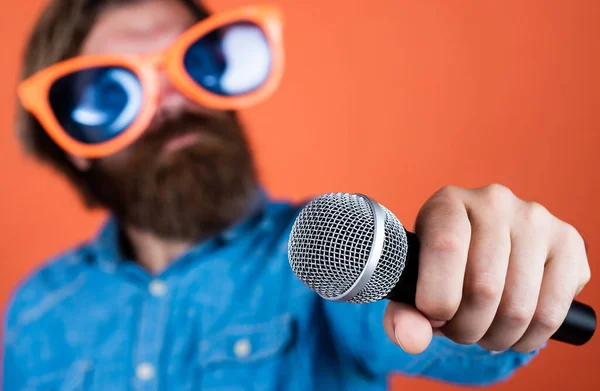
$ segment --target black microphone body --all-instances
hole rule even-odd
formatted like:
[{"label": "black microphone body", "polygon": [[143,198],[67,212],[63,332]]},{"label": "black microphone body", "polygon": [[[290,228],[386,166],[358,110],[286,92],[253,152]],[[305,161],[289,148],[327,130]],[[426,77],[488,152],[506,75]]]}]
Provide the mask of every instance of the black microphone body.
[{"label": "black microphone body", "polygon": [[[594,334],[596,327],[596,315],[594,310],[589,306],[583,303],[577,301],[573,301],[565,319],[559,329],[552,335],[551,339],[573,345],[582,345],[588,342]],[[404,269],[399,281],[391,292],[387,295],[386,299],[393,301],[415,306],[416,290],[418,274],[419,242],[417,237],[413,232],[406,231],[408,246],[407,257],[405,262]]]}]

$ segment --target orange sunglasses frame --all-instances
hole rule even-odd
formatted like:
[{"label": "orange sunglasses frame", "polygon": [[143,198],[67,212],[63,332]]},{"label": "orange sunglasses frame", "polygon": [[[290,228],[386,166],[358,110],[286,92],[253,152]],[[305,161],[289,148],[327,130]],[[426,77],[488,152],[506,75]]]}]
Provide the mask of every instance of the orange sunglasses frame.
[{"label": "orange sunglasses frame", "polygon": [[[277,88],[282,77],[284,65],[284,52],[282,34],[282,15],[277,7],[267,6],[250,6],[212,15],[191,27],[167,48],[159,52],[142,55],[113,55],[105,54],[80,56],[60,62],[37,73],[20,83],[18,90],[18,96],[24,108],[34,115],[49,135],[59,146],[72,155],[90,158],[96,158],[109,155],[124,148],[135,141],[149,126],[157,110],[160,93],[160,83],[159,70],[163,69],[167,77],[179,91],[190,99],[211,108],[223,110],[236,110],[253,106],[269,97]],[[71,137],[62,127],[55,116],[49,102],[49,95],[52,85],[63,76],[80,70],[101,66],[115,66],[125,68],[133,72],[140,80],[144,93],[144,103],[134,122],[119,135],[105,142],[94,144],[83,143]],[[184,56],[187,49],[202,36],[220,27],[236,22],[252,22],[261,28],[265,34],[271,49],[271,70],[267,80],[256,90],[244,95],[227,97],[214,94],[198,85],[187,73],[184,66]]]}]

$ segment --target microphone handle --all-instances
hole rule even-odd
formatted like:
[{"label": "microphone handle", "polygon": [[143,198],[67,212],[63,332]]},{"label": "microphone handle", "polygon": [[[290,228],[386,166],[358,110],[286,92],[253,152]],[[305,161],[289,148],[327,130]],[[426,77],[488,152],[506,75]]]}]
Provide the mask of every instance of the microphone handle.
[{"label": "microphone handle", "polygon": [[[573,301],[565,319],[559,329],[552,335],[551,339],[573,345],[582,345],[588,342],[594,334],[596,327],[596,315],[594,310],[589,306],[577,301]],[[392,301],[401,302],[415,307],[415,298],[418,272],[419,244],[416,234],[406,231],[408,242],[408,252],[404,270],[395,288],[390,292],[386,298]]]}]

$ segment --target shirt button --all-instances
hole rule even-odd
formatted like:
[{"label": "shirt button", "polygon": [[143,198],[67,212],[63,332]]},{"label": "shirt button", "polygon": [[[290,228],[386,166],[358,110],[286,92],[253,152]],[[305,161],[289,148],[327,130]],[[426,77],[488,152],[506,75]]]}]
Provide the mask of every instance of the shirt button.
[{"label": "shirt button", "polygon": [[167,291],[167,287],[165,283],[163,281],[159,280],[153,280],[149,285],[149,290],[152,295],[156,297],[161,297],[165,295]]},{"label": "shirt button", "polygon": [[147,381],[153,378],[155,373],[154,368],[151,364],[147,363],[142,363],[137,366],[136,370],[136,374],[137,378],[143,381]]},{"label": "shirt button", "polygon": [[244,358],[248,356],[250,354],[251,350],[251,345],[249,340],[244,338],[237,341],[234,345],[234,353],[237,358]]}]

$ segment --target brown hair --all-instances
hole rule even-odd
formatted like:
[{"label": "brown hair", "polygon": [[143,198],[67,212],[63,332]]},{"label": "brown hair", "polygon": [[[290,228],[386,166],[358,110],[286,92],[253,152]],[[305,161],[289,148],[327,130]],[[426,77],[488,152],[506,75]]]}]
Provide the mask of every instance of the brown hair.
[{"label": "brown hair", "polygon": [[[35,25],[25,48],[21,76],[22,80],[49,66],[77,55],[99,14],[108,6],[116,6],[144,0],[52,0],[42,13]],[[93,196],[84,179],[84,174],[75,168],[62,149],[49,137],[35,117],[17,102],[16,125],[17,135],[26,152],[41,161],[49,164],[67,177],[78,190],[88,206],[92,206],[96,204]],[[209,12],[201,2],[191,0],[177,0],[184,3],[199,20],[208,16]]]}]

